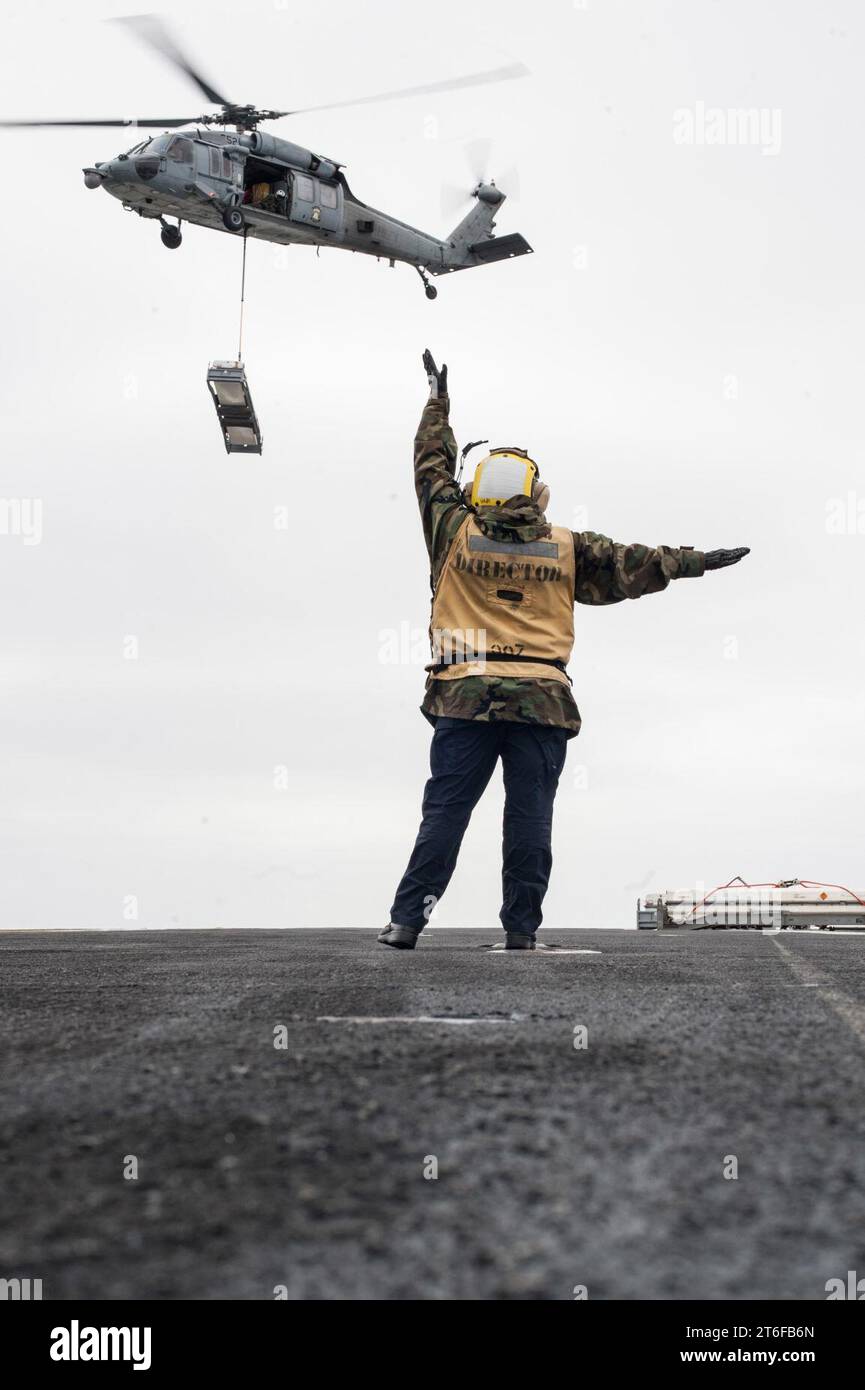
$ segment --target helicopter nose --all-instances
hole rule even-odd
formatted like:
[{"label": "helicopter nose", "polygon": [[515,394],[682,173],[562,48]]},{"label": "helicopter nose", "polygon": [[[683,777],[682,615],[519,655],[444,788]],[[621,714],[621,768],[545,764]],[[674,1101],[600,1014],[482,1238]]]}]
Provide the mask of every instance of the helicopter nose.
[{"label": "helicopter nose", "polygon": [[88,167],[83,170],[85,186],[89,189],[94,189],[100,187],[106,177],[104,164],[98,164],[94,166]]}]

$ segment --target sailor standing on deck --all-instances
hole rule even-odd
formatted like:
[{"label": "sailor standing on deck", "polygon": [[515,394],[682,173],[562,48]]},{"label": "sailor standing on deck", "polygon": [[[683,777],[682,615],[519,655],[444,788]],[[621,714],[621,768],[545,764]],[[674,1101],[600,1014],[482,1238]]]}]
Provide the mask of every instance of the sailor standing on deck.
[{"label": "sailor standing on deck", "polygon": [[569,739],[578,734],[581,722],[566,670],[574,642],[573,603],[607,605],[665,590],[673,579],[693,577],[740,562],[748,548],[701,553],[692,549],[619,544],[595,532],[573,533],[546,520],[550,493],[534,460],[521,448],[496,448],[477,465],[473,482],[462,491],[456,478],[457,446],[450,426],[446,365],[439,371],[428,350],[423,357],[431,392],[415,439],[415,484],[430,563],[433,594],[431,630],[432,654],[422,711],[434,728],[422,823],[380,943],[411,950],[449,883],[471,815],[501,757],[505,785],[502,921],[507,949],[534,949],[552,864],[551,839],[553,805]]}]

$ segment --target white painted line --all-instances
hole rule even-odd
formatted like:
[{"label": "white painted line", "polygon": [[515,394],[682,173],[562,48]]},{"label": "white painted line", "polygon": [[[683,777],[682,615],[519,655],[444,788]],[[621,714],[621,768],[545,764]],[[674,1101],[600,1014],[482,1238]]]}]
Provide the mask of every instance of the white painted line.
[{"label": "white painted line", "polygon": [[536,956],[540,955],[557,957],[567,955],[601,955],[602,951],[589,949],[540,947],[533,951],[518,951],[508,950],[503,946],[496,945],[490,948],[490,953],[505,954],[510,956],[527,955]]},{"label": "white painted line", "polygon": [[[861,1043],[865,1043],[865,1006],[842,990],[828,977],[823,975],[811,962],[807,962],[791,951],[775,937],[771,937],[772,943],[779,951],[792,972],[807,987],[812,986],[818,989],[820,998],[826,1003]],[[822,977],[816,982],[804,981],[802,976],[814,974]]]},{"label": "white painted line", "polygon": [[507,1024],[517,1021],[511,1018],[464,1018],[421,1016],[321,1016],[316,1018],[316,1022],[331,1024],[370,1024],[374,1025],[391,1024],[434,1024],[452,1026],[470,1026],[480,1024]]}]

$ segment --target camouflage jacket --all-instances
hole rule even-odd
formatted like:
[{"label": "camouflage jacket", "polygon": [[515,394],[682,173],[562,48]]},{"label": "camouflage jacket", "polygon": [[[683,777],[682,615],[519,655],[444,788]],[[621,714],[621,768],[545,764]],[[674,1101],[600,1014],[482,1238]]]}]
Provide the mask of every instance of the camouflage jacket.
[{"label": "camouflage jacket", "polygon": [[[445,681],[429,676],[421,712],[434,724],[437,716],[487,721],[505,720],[563,727],[571,737],[579,733],[581,718],[569,686],[554,680],[483,675]],[[672,579],[702,576],[705,567],[704,554],[693,549],[619,544],[595,532],[573,533],[575,552],[575,603],[605,606],[666,589]],[[415,486],[431,568],[431,583],[434,591],[452,541],[465,518],[467,507],[456,481],[457,445],[449,423],[449,398],[428,400],[416,435],[414,453]],[[505,505],[476,513],[478,526],[495,539],[528,543],[550,533],[545,517],[529,498],[515,498]]]}]

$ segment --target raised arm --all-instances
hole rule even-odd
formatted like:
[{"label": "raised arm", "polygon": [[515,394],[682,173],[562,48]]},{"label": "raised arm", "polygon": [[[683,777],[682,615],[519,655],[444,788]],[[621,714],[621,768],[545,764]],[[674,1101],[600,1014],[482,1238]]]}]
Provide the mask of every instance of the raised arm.
[{"label": "raised arm", "polygon": [[440,567],[452,539],[465,513],[462,496],[455,480],[457,456],[457,444],[449,423],[449,397],[447,393],[447,366],[437,369],[428,349],[423,358],[430,386],[430,395],[423,412],[414,443],[414,463],[415,487],[421,514],[424,536],[434,577]]}]

